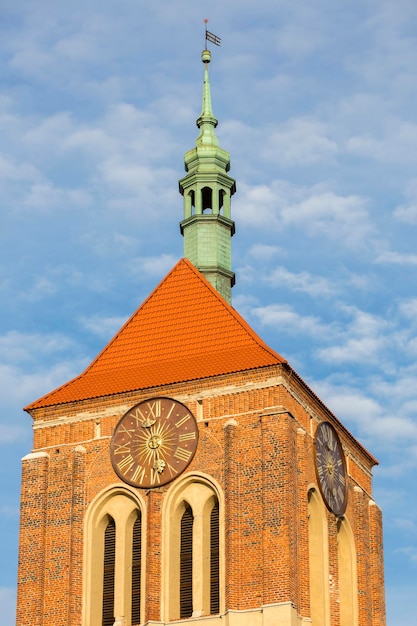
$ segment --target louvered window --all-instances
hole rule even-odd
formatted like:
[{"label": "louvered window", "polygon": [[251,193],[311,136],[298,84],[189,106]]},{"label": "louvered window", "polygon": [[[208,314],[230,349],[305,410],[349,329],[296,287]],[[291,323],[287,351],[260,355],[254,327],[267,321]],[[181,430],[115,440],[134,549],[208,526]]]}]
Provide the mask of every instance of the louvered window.
[{"label": "louvered window", "polygon": [[104,536],[104,561],[103,584],[102,620],[102,626],[112,626],[114,622],[114,589],[115,567],[115,538],[116,532],[114,519],[110,518],[107,525]]},{"label": "louvered window", "polygon": [[217,501],[211,512],[210,519],[210,613],[215,614],[219,613],[220,609],[219,586],[220,584],[219,573],[219,506]]},{"label": "louvered window", "polygon": [[191,617],[193,611],[192,590],[192,548],[193,516],[191,508],[187,507],[181,519],[181,536],[180,559],[180,618],[186,618]]},{"label": "louvered window", "polygon": [[141,586],[141,518],[139,513],[139,515],[135,522],[133,527],[132,548],[132,603],[131,620],[132,626],[138,626],[140,622],[141,594],[140,596]]}]

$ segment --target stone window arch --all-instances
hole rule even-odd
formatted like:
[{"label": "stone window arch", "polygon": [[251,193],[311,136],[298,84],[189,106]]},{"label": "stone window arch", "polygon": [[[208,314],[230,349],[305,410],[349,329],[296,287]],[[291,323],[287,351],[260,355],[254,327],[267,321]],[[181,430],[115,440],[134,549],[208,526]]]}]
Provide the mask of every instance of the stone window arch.
[{"label": "stone window arch", "polygon": [[138,497],[128,489],[123,487],[114,487],[99,494],[89,506],[85,519],[83,617],[83,626],[110,626],[118,618],[123,618],[125,626],[139,626],[143,621],[143,596],[145,552],[144,532],[145,528],[144,517],[144,505]]},{"label": "stone window arch", "polygon": [[223,539],[221,535],[222,499],[218,487],[209,479],[200,475],[186,477],[170,490],[164,507],[164,544],[167,563],[165,570],[163,618],[167,621],[190,617],[197,617],[220,613],[222,600],[221,593],[222,586],[221,581],[224,569],[222,554]]}]

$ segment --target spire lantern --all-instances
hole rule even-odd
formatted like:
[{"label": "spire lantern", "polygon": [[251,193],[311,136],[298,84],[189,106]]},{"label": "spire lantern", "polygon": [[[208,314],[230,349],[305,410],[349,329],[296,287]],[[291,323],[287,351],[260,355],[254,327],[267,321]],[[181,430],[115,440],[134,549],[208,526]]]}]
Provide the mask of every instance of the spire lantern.
[{"label": "spire lantern", "polygon": [[231,197],[236,191],[235,180],[226,174],[230,168],[230,154],[221,148],[215,132],[218,122],[213,113],[212,107],[208,66],[211,60],[211,52],[206,48],[202,53],[202,60],[204,64],[204,75],[202,105],[202,112],[196,123],[200,131],[194,148],[187,152],[184,156],[186,176],[179,181],[179,189],[184,198],[184,218],[179,225],[184,238],[184,256],[190,260],[229,303],[231,302],[231,289],[235,281],[235,276],[231,269],[231,238],[235,231],[235,225],[231,218]]}]

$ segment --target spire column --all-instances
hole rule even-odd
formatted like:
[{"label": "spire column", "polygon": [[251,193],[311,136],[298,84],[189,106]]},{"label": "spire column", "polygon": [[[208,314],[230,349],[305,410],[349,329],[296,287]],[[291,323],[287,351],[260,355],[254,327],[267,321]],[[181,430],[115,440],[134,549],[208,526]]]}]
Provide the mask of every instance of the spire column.
[{"label": "spire column", "polygon": [[230,154],[221,148],[215,132],[218,123],[212,110],[208,65],[212,55],[207,49],[202,52],[202,60],[204,64],[204,75],[202,112],[196,123],[200,131],[196,141],[196,146],[184,155],[186,176],[179,181],[179,189],[184,198],[184,218],[179,225],[184,238],[184,256],[190,260],[229,303],[231,302],[231,289],[235,281],[234,273],[231,268],[231,238],[235,231],[235,225],[231,218],[231,197],[236,191],[235,180],[228,175],[230,167]]}]

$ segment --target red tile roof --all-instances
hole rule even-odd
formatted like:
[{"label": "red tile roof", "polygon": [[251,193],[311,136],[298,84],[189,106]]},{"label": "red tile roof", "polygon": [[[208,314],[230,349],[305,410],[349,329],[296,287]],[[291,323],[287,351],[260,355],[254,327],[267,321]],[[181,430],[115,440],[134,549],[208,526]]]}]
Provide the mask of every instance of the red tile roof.
[{"label": "red tile roof", "polygon": [[74,379],[27,406],[27,410],[83,400],[178,382],[188,381],[283,363],[284,359],[265,344],[241,317],[219,294],[188,260],[182,259],[174,267],[85,371]]}]

